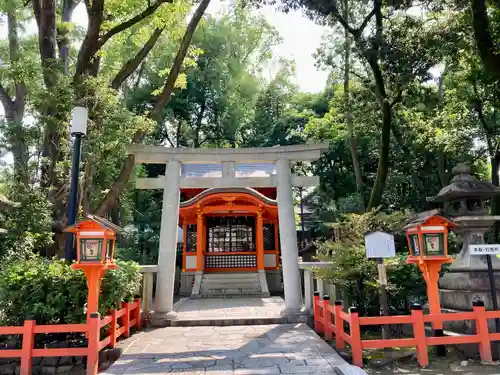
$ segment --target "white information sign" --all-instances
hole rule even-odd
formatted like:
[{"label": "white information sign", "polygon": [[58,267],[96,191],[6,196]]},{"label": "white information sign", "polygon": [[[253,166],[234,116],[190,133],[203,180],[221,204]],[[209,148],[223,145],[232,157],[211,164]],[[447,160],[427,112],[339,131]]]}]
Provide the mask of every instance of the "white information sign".
[{"label": "white information sign", "polygon": [[365,235],[365,246],[367,258],[389,258],[394,257],[396,253],[395,249],[394,236],[388,233],[377,231]]},{"label": "white information sign", "polygon": [[469,245],[469,251],[470,255],[496,255],[500,254],[500,244],[472,244],[474,245]]}]

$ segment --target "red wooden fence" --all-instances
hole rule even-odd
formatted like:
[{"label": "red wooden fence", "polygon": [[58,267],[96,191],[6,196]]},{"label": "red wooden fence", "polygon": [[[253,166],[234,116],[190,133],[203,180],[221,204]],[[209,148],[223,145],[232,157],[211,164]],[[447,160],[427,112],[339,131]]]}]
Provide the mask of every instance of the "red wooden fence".
[{"label": "red wooden fence", "polygon": [[[334,305],[330,305],[330,300],[327,295],[321,300],[318,292],[314,293],[314,325],[315,331],[324,335],[326,340],[335,339],[336,349],[344,349],[347,342],[351,347],[353,364],[362,367],[363,363],[363,349],[376,348],[405,347],[416,347],[417,359],[421,367],[429,366],[428,346],[474,343],[479,344],[479,350],[482,361],[492,362],[491,341],[500,341],[500,333],[489,333],[488,326],[488,319],[500,318],[500,311],[485,311],[484,303],[480,301],[473,303],[473,312],[430,314],[424,315],[420,305],[412,306],[411,315],[368,317],[359,317],[355,307],[351,307],[348,313],[344,313],[341,301],[335,301]],[[474,320],[476,324],[476,333],[472,335],[464,335],[445,337],[426,337],[425,323],[435,323],[447,321],[458,321],[460,320]],[[390,325],[393,324],[408,324],[413,326],[413,333],[414,337],[410,338],[367,340],[361,340],[361,326],[382,325]],[[349,334],[345,331],[344,326],[346,322],[349,326]]]},{"label": "red wooden fence", "polygon": [[[140,316],[140,300],[136,299],[133,303],[123,303],[121,310],[112,310],[109,315],[101,319],[99,313],[93,313],[87,323],[83,324],[38,325],[32,320],[25,320],[24,326],[16,326],[0,327],[0,335],[22,335],[22,348],[14,350],[0,350],[0,358],[20,358],[20,375],[31,375],[32,371],[32,358],[39,357],[82,356],[87,356],[87,375],[96,375],[98,370],[98,365],[99,351],[108,346],[114,347],[119,336],[129,337],[130,333],[130,328],[135,326],[139,330],[141,325]],[[88,340],[88,346],[80,348],[68,348],[34,349],[35,334],[66,333],[74,333],[85,333]],[[100,335],[101,328],[109,324],[110,326],[107,335],[102,341]]]}]

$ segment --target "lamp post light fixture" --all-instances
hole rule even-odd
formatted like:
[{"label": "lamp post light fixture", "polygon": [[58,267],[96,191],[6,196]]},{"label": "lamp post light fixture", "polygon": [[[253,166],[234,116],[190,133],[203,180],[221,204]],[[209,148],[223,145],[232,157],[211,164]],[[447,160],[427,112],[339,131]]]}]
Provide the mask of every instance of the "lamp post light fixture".
[{"label": "lamp post light fixture", "polygon": [[76,270],[82,270],[85,274],[87,281],[88,290],[87,309],[87,319],[93,313],[98,312],[100,290],[102,279],[106,271],[110,269],[116,269],[117,265],[114,262],[114,249],[117,233],[124,233],[121,228],[103,218],[92,215],[87,215],[87,217],[64,230],[76,236],[76,261],[71,267]]},{"label": "lamp post light fixture", "polygon": [[[72,109],[71,130],[71,135],[74,136],[73,151],[71,175],[71,182],[70,193],[68,201],[68,209],[67,214],[68,222],[68,226],[74,225],[76,220],[77,211],[78,182],[81,152],[81,145],[82,137],[86,135],[87,131],[88,113],[88,109],[81,106],[77,106]],[[69,232],[66,239],[65,256],[65,260],[74,260],[76,256],[74,249],[74,233]]]}]

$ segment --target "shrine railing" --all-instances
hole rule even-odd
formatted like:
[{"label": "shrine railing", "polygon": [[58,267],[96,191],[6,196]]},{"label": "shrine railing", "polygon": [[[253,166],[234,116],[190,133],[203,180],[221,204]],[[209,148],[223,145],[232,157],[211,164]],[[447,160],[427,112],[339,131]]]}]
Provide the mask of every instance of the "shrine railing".
[{"label": "shrine railing", "polygon": [[[107,347],[115,347],[118,337],[130,337],[130,328],[135,327],[140,330],[141,324],[140,309],[141,301],[137,299],[132,303],[123,303],[120,310],[112,310],[108,316],[101,318],[99,313],[92,313],[87,323],[83,324],[37,325],[34,320],[25,320],[23,326],[6,326],[0,327],[0,335],[22,335],[22,344],[21,349],[10,349],[0,350],[0,358],[20,358],[20,375],[32,375],[32,359],[39,357],[65,357],[72,356],[87,357],[87,375],[96,375],[98,371],[99,351]],[[50,334],[52,333],[85,333],[88,340],[87,346],[78,348],[63,348],[35,349],[35,335],[40,334]],[[105,338],[101,339],[101,329],[109,325]]]},{"label": "shrine railing", "polygon": [[[488,319],[500,318],[500,311],[486,311],[482,301],[476,301],[473,305],[473,311],[469,312],[433,314],[424,314],[421,305],[413,305],[410,315],[370,317],[359,317],[356,308],[351,307],[348,313],[344,312],[342,301],[335,301],[334,305],[330,305],[330,299],[327,295],[320,299],[319,291],[314,293],[314,328],[317,333],[323,334],[326,340],[335,340],[336,349],[344,349],[346,344],[351,345],[353,365],[363,367],[363,349],[401,347],[416,347],[417,360],[421,367],[429,366],[428,346],[460,344],[478,344],[482,361],[492,362],[491,341],[500,341],[500,333],[489,333],[488,326]],[[425,323],[434,323],[448,321],[460,321],[463,320],[475,320],[476,332],[472,335],[462,335],[443,337],[426,337]],[[386,325],[392,324],[407,324],[413,326],[413,337],[405,338],[370,340],[361,339],[361,326]],[[349,326],[349,332],[345,331],[345,326]]]}]

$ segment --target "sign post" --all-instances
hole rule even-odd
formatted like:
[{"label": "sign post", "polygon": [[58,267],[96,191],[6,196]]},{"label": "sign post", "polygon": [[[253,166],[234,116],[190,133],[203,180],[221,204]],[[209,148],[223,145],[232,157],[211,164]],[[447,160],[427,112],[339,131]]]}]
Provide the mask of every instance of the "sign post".
[{"label": "sign post", "polygon": [[[378,260],[378,271],[380,295],[380,303],[383,317],[389,315],[387,288],[387,274],[384,262],[384,258],[390,258],[395,256],[395,251],[394,236],[384,232],[372,232],[365,235],[365,246],[367,258],[372,259],[374,258]],[[382,331],[382,335],[383,339],[389,339],[390,335],[389,326],[383,324]]]},{"label": "sign post", "polygon": [[[494,274],[492,264],[491,256],[494,255],[496,256],[500,254],[500,244],[474,244],[469,246],[469,252],[471,256],[484,255],[486,256],[487,265],[491,296],[492,298],[492,306],[494,311],[498,310],[497,296],[494,278]],[[500,332],[500,319],[495,317],[495,323],[496,333]]]}]

